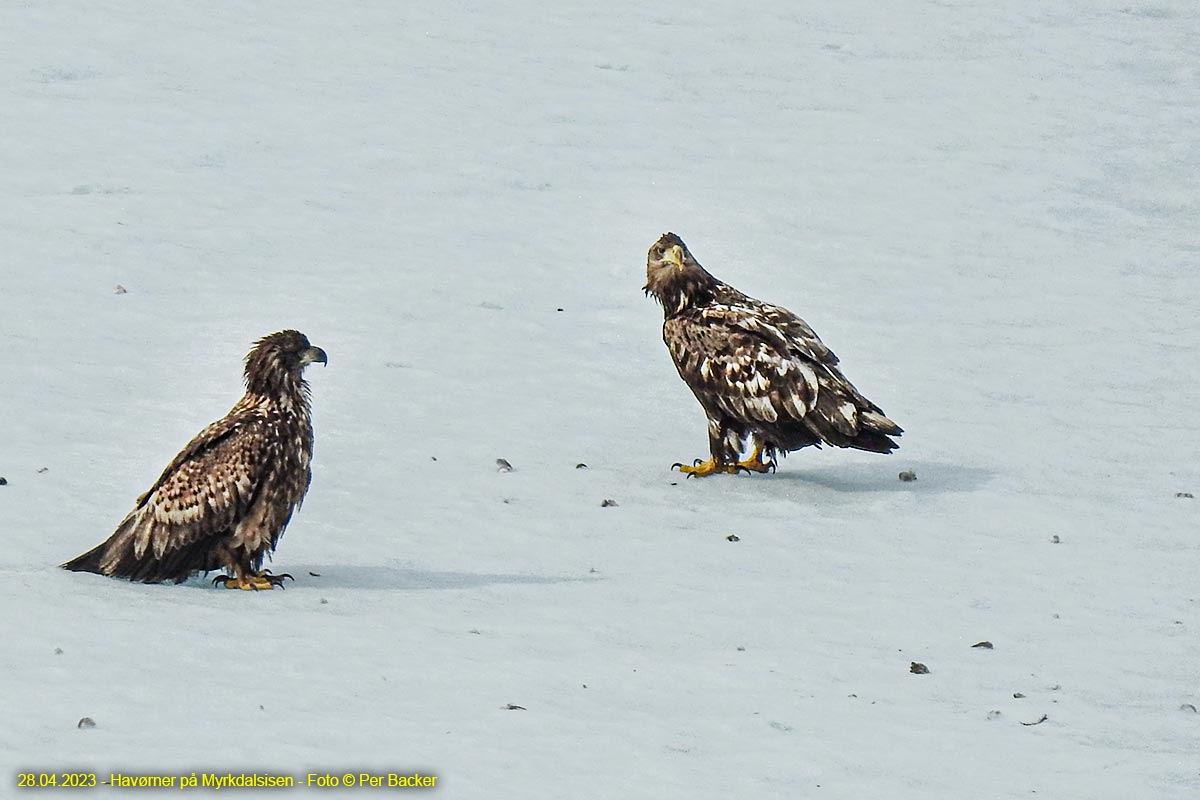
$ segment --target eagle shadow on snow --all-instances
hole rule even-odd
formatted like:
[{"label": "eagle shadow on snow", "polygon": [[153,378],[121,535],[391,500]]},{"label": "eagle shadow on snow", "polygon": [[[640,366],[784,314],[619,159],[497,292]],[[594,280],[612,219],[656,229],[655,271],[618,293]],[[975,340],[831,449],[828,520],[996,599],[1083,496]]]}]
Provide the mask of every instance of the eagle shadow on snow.
[{"label": "eagle shadow on snow", "polygon": [[289,582],[288,587],[343,589],[417,591],[424,590],[460,590],[507,584],[533,585],[599,581],[600,576],[549,576],[525,574],[501,574],[435,571],[380,565],[291,565],[291,572],[297,578],[294,584]]},{"label": "eagle shadow on snow", "polygon": [[[815,466],[803,467],[784,465],[772,476],[772,480],[792,481],[818,485],[834,491],[849,493],[886,492],[906,492],[924,494],[941,494],[967,492],[979,489],[991,480],[993,473],[984,469],[947,463],[914,461],[893,456],[891,469],[883,469],[878,462],[855,464],[832,464],[825,462]],[[898,476],[902,470],[916,473],[916,480],[911,482],[901,481]]]}]

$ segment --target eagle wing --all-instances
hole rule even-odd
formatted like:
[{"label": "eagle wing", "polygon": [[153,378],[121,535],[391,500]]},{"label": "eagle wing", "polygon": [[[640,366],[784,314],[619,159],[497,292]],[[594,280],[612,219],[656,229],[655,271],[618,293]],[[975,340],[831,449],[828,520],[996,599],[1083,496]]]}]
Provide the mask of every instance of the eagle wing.
[{"label": "eagle wing", "polygon": [[204,539],[229,532],[248,511],[261,485],[266,462],[267,432],[265,418],[250,409],[234,412],[204,429],[175,457],[152,487],[138,499],[136,508],[120,526],[132,540],[133,555],[139,561],[149,549],[156,560],[164,560],[174,551],[186,549]]},{"label": "eagle wing", "polygon": [[745,298],[750,302],[716,303],[666,321],[663,333],[678,369],[710,416],[726,415],[751,425],[784,425],[802,423],[820,437],[857,437],[863,415],[895,425],[853,387],[837,367],[837,359],[804,321],[787,310]]},{"label": "eagle wing", "polygon": [[724,283],[713,293],[718,306],[727,306],[751,332],[760,331],[773,340],[778,346],[795,351],[814,362],[835,367],[839,362],[838,357],[821,340],[812,328],[801,318],[786,308],[756,300]]}]

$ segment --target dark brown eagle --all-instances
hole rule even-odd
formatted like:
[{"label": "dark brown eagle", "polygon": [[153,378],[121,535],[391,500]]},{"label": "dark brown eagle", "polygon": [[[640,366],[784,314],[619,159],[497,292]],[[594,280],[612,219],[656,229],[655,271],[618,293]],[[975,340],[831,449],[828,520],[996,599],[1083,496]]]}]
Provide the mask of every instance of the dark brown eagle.
[{"label": "dark brown eagle", "polygon": [[899,446],[889,436],[899,436],[903,430],[857,390],[838,369],[838,359],[804,321],[786,309],[751,298],[714,277],[697,262],[678,235],[666,233],[648,250],[646,292],[660,302],[666,315],[662,334],[681,377],[690,387],[707,414],[711,459],[689,466],[674,464],[690,476],[705,476],[718,472],[765,472],[774,469],[778,454],[822,443],[888,454]]},{"label": "dark brown eagle", "polygon": [[313,448],[309,388],[301,373],[312,362],[328,363],[326,353],[297,331],[285,330],[261,338],[245,358],[246,393],[225,417],[204,429],[178,454],[106,542],[61,566],[68,570],[90,572],[149,583],[180,582],[197,572],[223,569],[226,573],[213,580],[230,589],[272,589],[288,575],[273,575],[261,569],[264,556],[273,551],[310,485]]}]

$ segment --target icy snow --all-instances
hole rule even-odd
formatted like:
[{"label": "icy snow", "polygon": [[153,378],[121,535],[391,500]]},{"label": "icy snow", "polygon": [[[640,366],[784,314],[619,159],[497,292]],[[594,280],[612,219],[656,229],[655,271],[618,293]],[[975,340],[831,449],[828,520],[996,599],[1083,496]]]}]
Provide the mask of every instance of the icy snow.
[{"label": "icy snow", "polygon": [[[1200,8],[1190,2],[630,3],[308,2],[102,3],[0,3],[0,476],[0,697],[0,797],[17,797],[15,771],[82,769],[121,773],[421,771],[441,776],[433,795],[460,798],[1200,798],[1198,550],[1197,466],[1200,263]],[[135,585],[55,568],[105,538],[178,448],[238,399],[241,357],[258,335],[296,326],[330,354],[328,369],[310,369],[316,432],[315,480],[272,565],[297,577],[286,591],[253,594],[212,589],[201,577],[179,587]],[[660,310],[641,295],[646,250],[664,230],[680,233],[702,264],[743,291],[797,310],[842,358],[846,374],[907,431],[895,456],[802,450],[772,475],[685,480],[668,465],[707,454],[703,417],[659,342]],[[307,796],[370,796],[369,790],[295,790]]]}]

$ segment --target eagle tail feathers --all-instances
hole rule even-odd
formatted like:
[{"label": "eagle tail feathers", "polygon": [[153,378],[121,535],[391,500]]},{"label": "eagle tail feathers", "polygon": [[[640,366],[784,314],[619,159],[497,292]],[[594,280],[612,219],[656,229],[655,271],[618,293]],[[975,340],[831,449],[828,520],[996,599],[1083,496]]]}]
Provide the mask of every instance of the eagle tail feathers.
[{"label": "eagle tail feathers", "polygon": [[885,454],[888,454],[899,448],[899,444],[888,436],[877,431],[863,430],[845,445],[850,448]]},{"label": "eagle tail feathers", "polygon": [[900,428],[885,417],[879,417],[890,424],[884,425],[873,420],[864,419],[864,415],[860,414],[858,427],[848,433],[844,421],[840,415],[831,420],[818,413],[806,415],[803,424],[811,434],[820,440],[838,447],[856,449],[886,454],[898,449],[899,445],[889,436],[897,436],[902,432]]},{"label": "eagle tail feathers", "polygon": [[879,412],[873,411],[860,411],[859,417],[861,425],[869,430],[879,432],[885,434],[898,436],[903,433],[903,429],[890,419]]},{"label": "eagle tail feathers", "polygon": [[61,565],[64,569],[80,572],[90,572],[137,582],[154,583],[181,583],[196,572],[214,568],[208,564],[207,548],[195,545],[164,553],[158,556],[151,552],[145,552],[139,557],[135,543],[138,526],[138,516],[136,512],[129,515],[109,538],[91,550]]},{"label": "eagle tail feathers", "polygon": [[101,560],[108,542],[104,542],[85,553],[59,566],[64,569],[77,572],[89,572],[99,574],[105,574],[101,568]]}]

